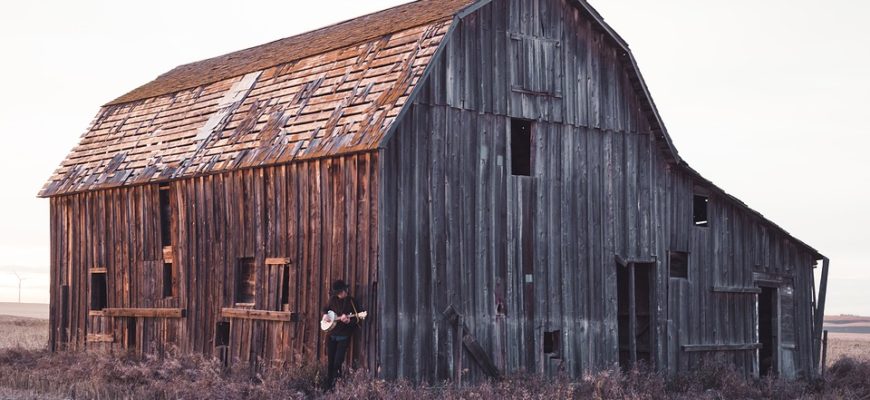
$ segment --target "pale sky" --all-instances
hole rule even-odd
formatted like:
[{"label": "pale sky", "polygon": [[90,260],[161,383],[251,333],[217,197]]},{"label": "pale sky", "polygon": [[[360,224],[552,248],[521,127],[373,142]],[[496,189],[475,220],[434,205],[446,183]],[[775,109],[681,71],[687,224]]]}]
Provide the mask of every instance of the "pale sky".
[{"label": "pale sky", "polygon": [[[870,263],[864,251],[870,249],[870,156],[870,76],[870,2],[851,0],[733,0],[728,2],[703,0],[590,0],[611,26],[630,44],[680,155],[704,176],[832,259],[827,312],[831,314],[848,313],[870,315]],[[264,43],[405,2],[400,0],[228,1],[189,2],[158,0],[144,2],[43,0],[31,2],[4,2],[0,7],[0,77],[0,133],[5,141],[0,167],[0,301],[17,301],[15,270],[23,277],[23,302],[48,302],[48,200],[35,198],[36,193],[73,146],[102,105],[178,65]]]}]

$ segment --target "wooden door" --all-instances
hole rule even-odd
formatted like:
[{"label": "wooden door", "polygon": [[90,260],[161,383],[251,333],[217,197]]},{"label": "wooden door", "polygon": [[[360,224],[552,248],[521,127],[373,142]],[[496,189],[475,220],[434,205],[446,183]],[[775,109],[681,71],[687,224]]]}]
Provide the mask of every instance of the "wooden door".
[{"label": "wooden door", "polygon": [[617,263],[618,316],[619,364],[624,369],[629,369],[640,361],[649,365],[653,362],[652,355],[655,347],[654,334],[655,311],[654,280],[655,263],[628,263],[624,266]]}]

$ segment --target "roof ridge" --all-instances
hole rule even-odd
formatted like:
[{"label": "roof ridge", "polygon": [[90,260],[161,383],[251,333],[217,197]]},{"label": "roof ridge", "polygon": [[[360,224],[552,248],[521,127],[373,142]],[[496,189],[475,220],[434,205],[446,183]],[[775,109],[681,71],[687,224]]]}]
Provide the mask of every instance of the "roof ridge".
[{"label": "roof ridge", "polygon": [[379,37],[450,18],[477,0],[416,0],[291,36],[217,56],[180,65],[149,82],[105,104],[104,106],[118,105],[165,95],[217,82],[294,61],[372,40]]}]

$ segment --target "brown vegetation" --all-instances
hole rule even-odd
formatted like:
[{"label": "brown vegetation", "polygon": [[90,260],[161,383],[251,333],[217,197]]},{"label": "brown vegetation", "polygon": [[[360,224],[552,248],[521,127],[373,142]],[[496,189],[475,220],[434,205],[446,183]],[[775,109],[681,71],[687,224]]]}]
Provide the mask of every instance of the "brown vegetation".
[{"label": "brown vegetation", "polygon": [[870,340],[842,340],[832,335],[829,350],[829,367],[824,381],[794,382],[770,378],[749,380],[728,365],[712,359],[691,373],[668,379],[658,374],[641,369],[629,372],[606,371],[572,382],[545,379],[533,376],[516,376],[467,388],[455,388],[446,385],[416,386],[406,382],[389,382],[371,379],[362,371],[351,373],[333,392],[325,394],[319,389],[320,369],[314,366],[290,370],[264,370],[253,372],[247,368],[225,369],[216,361],[197,356],[175,356],[138,358],[126,355],[99,353],[50,353],[45,350],[45,320],[4,317],[0,321],[4,349],[0,351],[0,399],[117,398],[156,399],[275,399],[298,398],[365,399],[390,398],[420,400],[442,398],[450,399],[469,398],[544,399],[557,398],[628,399],[746,399],[761,398],[784,399],[870,399]]},{"label": "brown vegetation", "polygon": [[17,347],[25,349],[42,349],[46,347],[48,339],[48,320],[0,315],[0,349],[12,348]]},{"label": "brown vegetation", "polygon": [[833,363],[824,381],[794,382],[770,378],[757,380],[744,378],[741,373],[716,360],[710,360],[693,372],[670,380],[658,374],[641,369],[625,373],[618,371],[605,371],[578,381],[550,380],[532,376],[513,376],[501,381],[486,383],[467,388],[455,388],[448,386],[415,386],[405,382],[388,382],[369,378],[361,371],[354,372],[331,393],[325,394],[319,390],[320,370],[313,367],[290,370],[276,370],[252,372],[246,368],[225,370],[215,361],[193,356],[139,358],[101,353],[63,353],[51,354],[44,350],[0,349],[0,394],[4,398],[22,399],[51,397],[66,398],[207,399],[274,399],[299,398],[366,399],[389,398],[420,400],[442,398],[507,398],[511,399],[578,398],[607,399],[747,399],[760,398],[783,399],[870,399],[870,362],[845,357]]}]

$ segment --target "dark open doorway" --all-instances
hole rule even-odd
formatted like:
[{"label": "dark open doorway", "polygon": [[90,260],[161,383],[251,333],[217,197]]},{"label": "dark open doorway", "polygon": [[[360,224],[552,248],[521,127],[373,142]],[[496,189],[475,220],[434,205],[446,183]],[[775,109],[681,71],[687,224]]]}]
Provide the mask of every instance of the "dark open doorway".
[{"label": "dark open doorway", "polygon": [[652,363],[652,350],[654,342],[652,322],[655,303],[653,287],[653,279],[656,263],[628,263],[627,266],[617,264],[618,316],[619,364],[624,369],[629,369],[638,362],[643,362],[648,364]]},{"label": "dark open doorway", "polygon": [[778,311],[778,303],[777,288],[771,287],[762,287],[761,292],[758,297],[758,339],[761,346],[759,353],[759,371],[760,375],[776,374],[778,370],[778,338],[779,334]]}]

